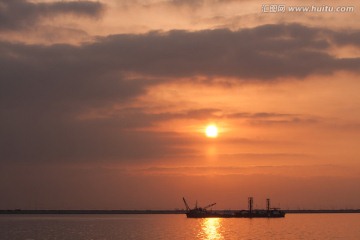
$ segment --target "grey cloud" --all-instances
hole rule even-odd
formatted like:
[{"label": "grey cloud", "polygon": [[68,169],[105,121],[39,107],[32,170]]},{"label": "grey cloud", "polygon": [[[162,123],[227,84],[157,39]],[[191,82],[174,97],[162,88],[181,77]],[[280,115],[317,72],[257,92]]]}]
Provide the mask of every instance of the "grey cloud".
[{"label": "grey cloud", "polygon": [[115,121],[122,124],[123,127],[129,129],[134,129],[152,126],[160,122],[164,122],[175,119],[189,119],[202,120],[220,118],[214,114],[222,111],[218,109],[193,109],[181,111],[166,112],[156,113],[146,113],[147,108],[125,108],[118,111],[113,111],[110,116],[111,121]]},{"label": "grey cloud", "polygon": [[125,162],[154,161],[162,159],[166,157],[169,161],[174,156],[178,157],[190,151],[178,147],[176,143],[181,141],[181,137],[173,133],[157,133],[145,131],[129,131],[121,129],[113,125],[108,126],[97,123],[99,122],[63,121],[59,120],[58,122],[29,122],[19,126],[19,122],[8,125],[6,129],[2,129],[2,136],[0,153],[2,157],[2,162],[46,162],[50,163],[61,162],[81,163],[82,162]]},{"label": "grey cloud", "polygon": [[[111,159],[122,160],[152,158],[191,151],[190,149],[178,149],[179,144],[184,147],[186,140],[174,133],[143,132],[137,129],[161,121],[178,118],[204,119],[222,117],[234,117],[268,122],[274,119],[287,122],[306,121],[306,117],[282,115],[274,113],[239,113],[233,116],[224,114],[218,109],[191,109],[183,112],[152,114],[145,114],[142,109],[122,110],[107,118],[84,121],[78,118],[82,114],[94,109],[107,109],[114,105],[124,107],[135,98],[145,93],[149,87],[171,81],[182,81],[183,77],[191,77],[195,75],[205,75],[210,79],[214,76],[234,77],[243,81],[253,81],[253,77],[259,81],[269,81],[275,78],[288,76],[300,78],[312,74],[328,74],[338,70],[359,71],[360,62],[359,58],[347,59],[338,59],[326,53],[332,41],[344,33],[324,29],[310,28],[298,25],[268,25],[234,32],[224,29],[199,31],[197,32],[173,31],[165,33],[154,32],[140,35],[117,35],[99,38],[96,42],[75,46],[61,44],[48,46],[0,42],[0,117],[1,121],[0,152],[2,161],[9,160],[32,161],[58,159]],[[129,73],[136,73],[137,78],[129,78]],[[201,84],[209,84],[205,79]],[[349,41],[354,38],[349,35]]]},{"label": "grey cloud", "polygon": [[25,0],[0,0],[0,30],[15,30],[27,27],[33,26],[40,18],[45,17],[50,17],[61,14],[72,14],[80,16],[93,17],[98,17],[104,9],[104,5],[99,2],[87,1],[68,1],[70,2],[60,1],[48,3],[35,3]]},{"label": "grey cloud", "polygon": [[302,115],[298,114],[290,114],[267,112],[246,112],[226,113],[219,109],[206,108],[194,109],[190,109],[182,111],[174,111],[155,113],[148,113],[146,108],[125,108],[118,110],[111,110],[108,112],[102,112],[107,117],[98,119],[96,118],[87,120],[91,121],[94,120],[106,126],[112,126],[124,130],[135,130],[155,126],[160,123],[163,123],[171,120],[182,119],[186,120],[213,121],[228,119],[233,119],[244,120],[251,124],[296,124],[317,123],[323,120],[315,116]]},{"label": "grey cloud", "polygon": [[[330,42],[322,35],[342,35],[341,31],[328,34],[328,30],[304,27],[300,25],[269,25],[257,27],[253,29],[246,29],[233,32],[227,29],[207,30],[195,32],[175,31],[164,33],[153,32],[145,35],[115,35],[102,39],[95,45],[89,46],[89,50],[99,57],[104,57],[98,52],[106,53],[108,57],[112,55],[117,60],[118,68],[130,71],[157,76],[182,77],[197,75],[218,76],[229,76],[243,78],[271,79],[281,77],[305,77],[311,74],[330,74],[335,71],[340,70],[359,71],[360,59],[338,59],[325,52],[331,47]],[[111,48],[112,53],[108,53]]]},{"label": "grey cloud", "polygon": [[113,119],[117,119],[118,122],[123,122],[125,127],[133,129],[152,126],[160,122],[165,122],[169,120],[178,119],[212,120],[233,119],[245,120],[252,124],[293,124],[316,123],[322,120],[318,117],[298,114],[292,114],[269,112],[244,112],[226,113],[219,109],[212,108],[192,109],[184,111],[174,112],[150,113],[145,113],[147,109],[139,108],[130,108],[128,109],[124,109],[112,115]]},{"label": "grey cloud", "polygon": [[65,45],[56,45],[48,47],[44,46],[29,46],[17,44],[2,43],[0,46],[0,62],[4,69],[0,72],[2,90],[0,90],[2,99],[11,106],[22,104],[26,104],[30,102],[37,106],[45,107],[49,104],[56,104],[57,108],[60,104],[71,105],[77,108],[79,104],[84,103],[89,106],[102,105],[107,102],[120,101],[142,93],[144,87],[148,84],[141,79],[133,80],[128,80],[112,66],[109,61],[99,62],[96,55],[84,56],[82,48]]},{"label": "grey cloud", "polygon": [[360,32],[345,32],[342,34],[334,34],[334,42],[339,45],[352,45],[360,47]]},{"label": "grey cloud", "polygon": [[193,7],[199,7],[204,4],[204,0],[170,0],[169,3],[174,5],[177,6],[182,6],[187,5]]},{"label": "grey cloud", "polygon": [[228,118],[241,119],[247,120],[250,124],[264,125],[283,124],[302,124],[306,123],[311,124],[320,122],[322,119],[318,118],[320,117],[295,114],[276,113],[272,112],[259,112],[255,113],[245,112],[240,112],[236,113],[231,113],[224,116]]}]

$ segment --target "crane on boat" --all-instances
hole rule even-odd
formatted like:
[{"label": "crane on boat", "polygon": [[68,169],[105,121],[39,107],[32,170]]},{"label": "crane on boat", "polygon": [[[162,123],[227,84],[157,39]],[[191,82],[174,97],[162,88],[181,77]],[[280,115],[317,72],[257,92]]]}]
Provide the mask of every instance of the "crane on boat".
[{"label": "crane on boat", "polygon": [[184,205],[185,203],[186,211],[188,212],[192,210],[200,211],[204,211],[209,208],[215,205],[217,204],[215,203],[213,203],[208,205],[204,207],[198,207],[197,202],[196,200],[195,208],[193,209],[190,208],[185,198],[183,196]]}]

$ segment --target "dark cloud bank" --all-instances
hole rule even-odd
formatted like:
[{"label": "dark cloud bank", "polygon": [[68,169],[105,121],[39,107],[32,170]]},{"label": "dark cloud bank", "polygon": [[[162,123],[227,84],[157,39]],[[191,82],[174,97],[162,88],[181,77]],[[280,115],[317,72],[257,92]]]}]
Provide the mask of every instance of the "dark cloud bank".
[{"label": "dark cloud bank", "polygon": [[[65,45],[29,45],[17,43],[0,42],[0,108],[1,120],[0,153],[2,161],[47,161],[93,159],[124,160],[154,158],[174,154],[180,150],[176,147],[184,140],[172,133],[143,133],[136,130],[136,120],[133,115],[121,110],[114,116],[107,119],[79,120],[78,115],[92,109],[106,108],[114,104],[123,104],[144,93],[148,87],[170,81],[180,81],[182,77],[207,76],[210,80],[219,77],[233,77],[242,81],[268,81],[284,77],[302,78],[314,74],[330,74],[339,70],[360,72],[360,58],[336,58],[326,52],[334,44],[359,46],[357,33],[338,32],[292,24],[294,25],[268,25],[233,32],[226,29],[210,30],[194,32],[174,31],[165,33],[153,32],[141,35],[116,35],[100,38],[95,42],[79,46]],[[68,10],[92,14],[97,12],[98,7],[91,2],[59,3],[47,5],[41,11],[52,11],[67,12]],[[14,24],[20,27],[25,18],[33,18],[25,14],[22,19],[8,19],[2,11],[2,29]],[[166,120],[166,116],[157,117],[140,114],[141,124],[148,125],[155,121]],[[17,0],[11,3],[2,1],[2,4],[12,5],[29,3]],[[145,77],[129,78],[129,72]],[[66,4],[74,4],[79,7],[71,8]]]},{"label": "dark cloud bank", "polygon": [[25,0],[0,0],[0,30],[16,30],[24,28],[31,27],[36,24],[38,20],[44,17],[51,17],[56,16],[62,14],[71,14],[79,16],[92,17],[98,17],[104,9],[104,5],[99,2],[89,1],[60,1],[49,3],[33,3],[29,1]]}]

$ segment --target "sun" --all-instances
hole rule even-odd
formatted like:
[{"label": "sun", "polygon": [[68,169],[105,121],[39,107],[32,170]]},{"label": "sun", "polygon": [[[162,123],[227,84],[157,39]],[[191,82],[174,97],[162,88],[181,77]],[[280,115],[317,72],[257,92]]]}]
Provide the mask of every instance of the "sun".
[{"label": "sun", "polygon": [[205,133],[207,137],[212,138],[216,138],[218,135],[218,129],[216,125],[208,125],[205,130]]}]

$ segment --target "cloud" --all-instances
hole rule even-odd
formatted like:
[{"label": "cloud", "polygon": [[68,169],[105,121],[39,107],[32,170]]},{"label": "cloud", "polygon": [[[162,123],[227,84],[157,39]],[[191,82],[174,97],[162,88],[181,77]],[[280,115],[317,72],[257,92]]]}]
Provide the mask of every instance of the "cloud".
[{"label": "cloud", "polygon": [[54,122],[49,122],[41,121],[37,123],[33,119],[26,122],[20,120],[12,124],[8,124],[6,129],[2,129],[2,135],[1,142],[2,146],[0,151],[2,158],[1,162],[6,163],[15,162],[32,163],[38,162],[45,163],[64,163],[105,162],[154,162],[159,161],[165,158],[171,161],[174,156],[178,157],[189,152],[185,149],[181,149],[176,143],[181,141],[181,137],[174,133],[169,133],[142,131],[127,131],[118,127],[113,125],[107,126],[95,121],[91,122],[62,121]]},{"label": "cloud", "polygon": [[[318,177],[320,171],[324,175],[328,176],[357,177],[358,171],[341,165],[316,165],[312,164],[308,165],[307,164],[303,165],[299,164],[295,165],[261,165],[249,165],[242,162],[242,166],[223,165],[219,166],[191,166],[169,167],[164,167],[156,166],[136,169],[134,170],[148,175],[162,175],[205,176],[212,176],[216,175],[220,176],[233,175],[253,175],[264,174],[268,175],[275,174],[278,176],[285,176]],[[278,154],[268,155],[264,154],[263,156],[256,156],[266,159],[274,160],[276,158],[283,157],[295,159],[304,159],[305,155],[288,155]],[[245,156],[238,156],[237,159],[243,159],[249,156],[243,155]],[[251,154],[249,159],[252,159]]]},{"label": "cloud", "polygon": [[339,70],[359,72],[360,58],[342,59],[336,58],[325,51],[331,48],[331,42],[326,38],[340,36],[343,32],[330,32],[326,29],[310,28],[295,24],[290,25],[268,25],[236,31],[232,31],[225,29],[207,30],[192,32],[176,30],[164,33],[156,32],[140,35],[115,35],[100,39],[97,43],[84,49],[101,58],[105,56],[117,63],[116,67],[120,70],[162,77],[187,77],[197,75],[203,75],[213,77],[234,77],[242,79],[256,78],[266,80],[287,77],[303,78],[312,74],[330,74]]},{"label": "cloud", "polygon": [[[92,116],[88,116],[85,114],[82,118],[80,115],[80,119],[89,120],[94,120],[101,118],[105,121],[115,121],[125,128],[134,130],[154,126],[158,124],[173,120],[181,120],[179,119],[187,120],[214,121],[227,119],[244,120],[251,124],[263,125],[278,124],[296,124],[317,123],[321,121],[322,119],[318,117],[299,114],[291,114],[268,112],[234,112],[228,113],[216,108],[210,108],[188,109],[177,111],[168,111],[153,113],[148,112],[146,107],[141,108],[123,108],[119,110],[109,110],[109,112],[105,112],[100,109],[98,113],[94,112]],[[100,116],[104,115],[105,115],[105,118]]]},{"label": "cloud", "polygon": [[337,45],[351,45],[355,46],[360,47],[360,32],[345,32],[342,34],[334,34],[334,40]]},{"label": "cloud", "polygon": [[[189,156],[201,158],[192,146],[205,143],[203,139],[196,139],[173,132],[149,131],[143,129],[160,123],[178,119],[191,119],[202,120],[210,118],[217,118],[212,113],[219,113],[218,109],[206,109],[190,110],[182,112],[145,113],[146,109],[131,109],[127,108],[103,114],[99,114],[94,118],[78,118],[77,114],[82,114],[82,108],[74,109],[70,102],[61,107],[53,103],[48,106],[44,98],[44,102],[34,103],[20,107],[13,107],[9,109],[4,105],[1,112],[2,134],[0,139],[1,147],[0,152],[3,162],[60,162],[92,162],[96,161],[115,162],[151,162],[163,160],[171,161],[185,156]],[[265,118],[259,121],[258,114],[243,113],[244,118],[251,122],[263,121],[267,124],[275,120]],[[270,144],[263,141],[252,141],[248,139],[231,139],[228,143],[255,144]],[[291,121],[284,119],[283,124]],[[282,115],[272,113],[271,115]]]},{"label": "cloud", "polygon": [[44,17],[51,17],[63,14],[72,14],[77,16],[92,17],[97,17],[101,14],[104,9],[104,5],[99,2],[87,1],[61,1],[42,3],[35,3],[25,0],[0,0],[0,30],[14,30],[31,27],[38,22],[38,20]]},{"label": "cloud", "polygon": [[[163,83],[184,81],[184,78],[200,75],[208,77],[199,84],[208,84],[213,77],[231,77],[236,80],[245,81],[270,81],[277,78],[290,77],[300,78],[313,74],[330,74],[341,69],[358,73],[360,61],[358,58],[346,59],[338,59],[326,53],[334,40],[344,33],[292,24],[294,25],[268,25],[234,32],[226,29],[208,30],[193,32],[182,31],[154,32],[139,35],[131,34],[116,35],[100,38],[95,42],[76,46],[61,44],[46,46],[4,42],[0,42],[0,101],[1,135],[0,140],[2,161],[41,161],[85,159],[121,160],[122,161],[152,159],[179,154],[191,153],[191,149],[185,149],[184,144],[187,140],[178,134],[138,130],[143,126],[150,126],[154,123],[174,119],[198,119],[228,117],[268,121],[283,121],[287,122],[306,121],[306,117],[273,113],[240,113],[232,116],[227,113],[222,115],[219,109],[190,109],[179,112],[152,114],[145,113],[145,109],[130,109],[128,105],[136,98],[146,93],[147,89]],[[104,111],[104,118],[83,119],[79,117],[95,109]],[[109,117],[106,109],[113,109],[113,105],[121,108],[118,112],[111,112]],[[355,39],[349,34],[348,41],[337,41],[337,44],[344,44]],[[16,0],[17,5],[25,2]]]},{"label": "cloud", "polygon": [[182,6],[187,5],[193,7],[199,7],[204,4],[204,0],[170,0],[169,3],[174,5],[177,6]]},{"label": "cloud", "polygon": [[[193,32],[182,31],[158,32],[151,32],[147,34],[123,34],[100,38],[97,42],[80,46],[56,45],[45,47],[38,45],[26,45],[3,43],[1,44],[8,56],[22,56],[17,59],[12,58],[8,60],[29,65],[34,63],[25,61],[31,59],[40,65],[53,68],[61,78],[65,75],[84,74],[84,69],[91,72],[90,76],[101,73],[106,74],[117,72],[118,74],[133,73],[160,78],[170,78],[189,77],[199,75],[214,77],[235,77],[242,80],[250,78],[261,80],[288,77],[302,78],[312,74],[330,74],[339,70],[359,72],[360,58],[337,58],[325,52],[331,48],[331,42],[328,38],[339,39],[343,32],[332,32],[326,29],[311,28],[294,24],[291,25],[267,25],[249,29],[245,29],[234,32],[226,29],[208,30]],[[346,43],[354,39],[353,35],[349,35],[348,40],[337,40],[338,44]]]},{"label": "cloud", "polygon": [[269,112],[259,112],[255,113],[245,112],[240,112],[236,113],[231,113],[226,115],[225,117],[230,118],[247,120],[250,124],[263,125],[267,125],[282,124],[280,125],[289,124],[302,124],[311,123],[309,124],[317,123],[322,120],[318,117],[313,116],[309,116],[298,114],[289,114]]}]

